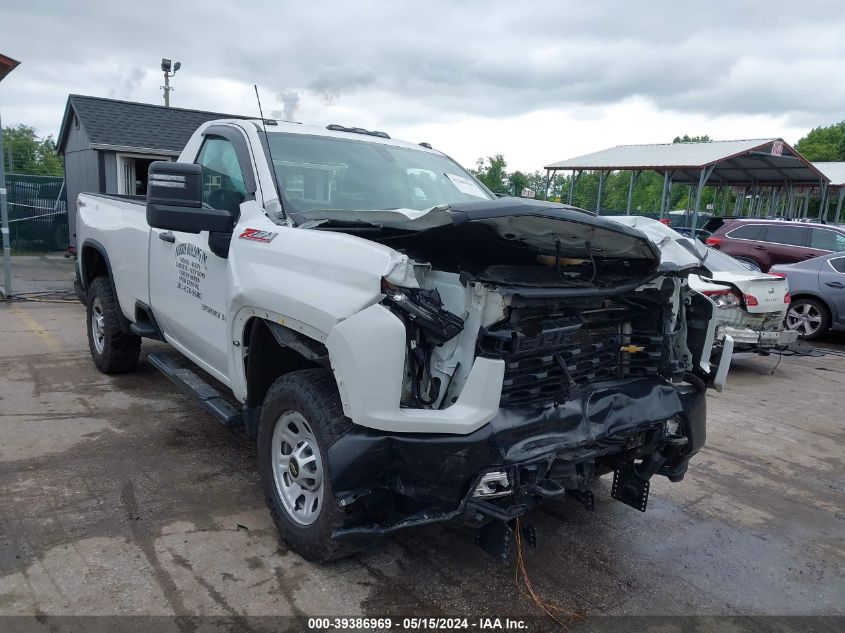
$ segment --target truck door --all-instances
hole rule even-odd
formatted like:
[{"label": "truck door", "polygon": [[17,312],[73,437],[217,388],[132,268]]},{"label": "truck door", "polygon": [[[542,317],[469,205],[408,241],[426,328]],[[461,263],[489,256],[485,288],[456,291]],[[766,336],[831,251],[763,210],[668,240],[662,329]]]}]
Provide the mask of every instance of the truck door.
[{"label": "truck door", "polygon": [[[150,301],[158,323],[178,349],[207,369],[224,378],[228,373],[229,338],[226,325],[230,282],[227,260],[211,252],[208,244],[209,234],[206,230],[198,234],[152,229],[150,239],[149,273],[150,277]],[[237,217],[240,205],[248,196],[243,174],[250,165],[242,166],[231,140],[220,136],[206,135],[196,160],[203,168],[203,205],[228,211]]]}]

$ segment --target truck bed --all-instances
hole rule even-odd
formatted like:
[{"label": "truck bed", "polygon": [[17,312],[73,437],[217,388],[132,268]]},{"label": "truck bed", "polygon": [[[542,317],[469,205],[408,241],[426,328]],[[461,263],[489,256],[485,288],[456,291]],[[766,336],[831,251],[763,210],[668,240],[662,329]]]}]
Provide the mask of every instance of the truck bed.
[{"label": "truck bed", "polygon": [[[131,321],[135,321],[135,306],[137,301],[149,305],[148,247],[150,235],[150,228],[146,220],[145,200],[143,196],[84,193],[79,195],[77,222],[77,241],[80,254],[80,267],[86,266],[85,248],[93,248],[108,259],[108,263],[115,287],[121,290],[117,293],[122,313]],[[121,257],[114,257],[118,252]]]}]

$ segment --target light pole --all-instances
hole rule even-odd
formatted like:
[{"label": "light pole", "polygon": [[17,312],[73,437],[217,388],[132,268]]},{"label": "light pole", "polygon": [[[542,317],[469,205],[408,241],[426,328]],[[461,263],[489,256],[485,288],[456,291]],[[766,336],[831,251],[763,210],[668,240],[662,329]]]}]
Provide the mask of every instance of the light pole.
[{"label": "light pole", "polygon": [[[4,266],[4,293],[7,298],[12,296],[11,249],[6,187],[5,178],[3,143],[3,133],[2,122],[0,122],[0,220],[2,224],[0,230],[2,234]],[[19,65],[19,62],[0,54],[0,82],[10,72]]]},{"label": "light pole", "polygon": [[163,89],[164,95],[165,106],[170,108],[170,91],[175,90],[170,86],[169,79],[174,76],[181,67],[181,62],[176,62],[172,65],[170,59],[162,58],[161,64],[161,68],[164,74],[164,85],[160,87]]}]

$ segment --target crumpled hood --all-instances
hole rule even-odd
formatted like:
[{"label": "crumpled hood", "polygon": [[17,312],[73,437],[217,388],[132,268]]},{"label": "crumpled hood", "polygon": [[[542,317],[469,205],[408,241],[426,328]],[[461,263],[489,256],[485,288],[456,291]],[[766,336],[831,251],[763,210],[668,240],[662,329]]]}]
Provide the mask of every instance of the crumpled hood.
[{"label": "crumpled hood", "polygon": [[[569,257],[589,257],[590,253],[611,258],[638,258],[654,261],[655,267],[661,259],[661,253],[648,237],[636,227],[627,226],[604,217],[597,217],[568,205],[517,198],[502,198],[493,200],[437,206],[427,210],[398,209],[370,211],[366,210],[336,211],[315,210],[297,213],[296,217],[305,226],[317,226],[325,222],[364,223],[388,228],[413,231],[422,231],[450,225],[458,226],[473,222],[491,226],[502,238],[521,242],[548,252],[558,240],[561,255]],[[701,263],[696,258],[694,265]]]},{"label": "crumpled hood", "polygon": [[702,266],[702,258],[695,247],[693,241],[657,220],[642,216],[609,216],[608,220],[637,230],[645,234],[660,250],[661,270],[683,270],[697,268]]}]

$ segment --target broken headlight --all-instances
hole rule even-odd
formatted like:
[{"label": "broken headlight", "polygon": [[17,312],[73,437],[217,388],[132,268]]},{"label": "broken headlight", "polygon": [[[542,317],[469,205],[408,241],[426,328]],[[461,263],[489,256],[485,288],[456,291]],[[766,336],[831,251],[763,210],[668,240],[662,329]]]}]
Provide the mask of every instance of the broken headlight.
[{"label": "broken headlight", "polygon": [[435,346],[441,345],[461,332],[463,325],[463,320],[456,315],[444,309],[437,290],[412,289],[400,288],[382,279],[382,290],[386,296],[386,300],[389,306],[399,311],[403,317],[420,329],[429,343]]},{"label": "broken headlight", "polygon": [[437,403],[441,393],[441,379],[432,375],[431,366],[433,349],[456,336],[462,331],[463,323],[461,318],[443,308],[439,293],[435,290],[403,288],[394,285],[383,279],[382,289],[386,297],[384,303],[405,325],[407,338],[406,375],[403,391],[402,405],[418,407],[432,407]]}]

